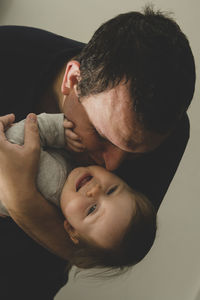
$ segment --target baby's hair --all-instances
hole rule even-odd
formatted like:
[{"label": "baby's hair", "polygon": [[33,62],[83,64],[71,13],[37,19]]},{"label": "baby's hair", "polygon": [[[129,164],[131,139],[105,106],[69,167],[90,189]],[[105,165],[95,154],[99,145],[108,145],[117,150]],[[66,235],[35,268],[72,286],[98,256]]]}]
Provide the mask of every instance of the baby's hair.
[{"label": "baby's hair", "polygon": [[[138,263],[144,258],[151,248],[155,239],[157,226],[156,223],[156,213],[155,209],[152,204],[143,194],[133,191],[136,201],[136,209],[133,217],[124,235],[119,244],[112,249],[106,249],[94,244],[92,244],[82,238],[80,239],[78,244],[74,245],[71,241],[73,249],[72,255],[70,260],[71,264],[83,269],[98,268],[106,268],[109,270],[116,271],[116,273],[121,273],[125,271],[130,267]],[[114,276],[114,271],[110,273]]]}]

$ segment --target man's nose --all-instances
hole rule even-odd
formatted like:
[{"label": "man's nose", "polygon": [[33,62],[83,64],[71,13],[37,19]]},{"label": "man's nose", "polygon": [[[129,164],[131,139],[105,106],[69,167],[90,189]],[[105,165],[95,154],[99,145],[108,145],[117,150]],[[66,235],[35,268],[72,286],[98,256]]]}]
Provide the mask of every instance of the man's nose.
[{"label": "man's nose", "polygon": [[125,159],[127,155],[127,151],[126,153],[125,151],[120,149],[113,145],[112,145],[106,149],[105,150],[103,153],[103,157],[105,164],[106,169],[110,171],[112,171],[118,168],[120,165]]}]

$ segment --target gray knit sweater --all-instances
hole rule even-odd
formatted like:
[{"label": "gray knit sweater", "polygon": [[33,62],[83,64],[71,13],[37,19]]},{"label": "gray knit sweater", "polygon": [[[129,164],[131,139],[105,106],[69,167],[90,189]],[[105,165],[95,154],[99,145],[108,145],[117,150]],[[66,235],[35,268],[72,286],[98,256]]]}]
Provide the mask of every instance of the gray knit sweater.
[{"label": "gray knit sweater", "polygon": [[[38,189],[44,197],[46,199],[59,206],[59,203],[61,192],[67,177],[72,168],[73,163],[69,155],[66,150],[64,150],[65,145],[64,130],[63,123],[64,115],[60,113],[61,114],[49,114],[43,113],[37,116],[40,137],[41,149],[40,157],[39,168],[37,176],[37,182],[36,182]],[[6,131],[6,135],[9,141],[16,144],[23,145],[24,143],[24,125],[25,119],[15,124],[10,128]],[[0,213],[8,216],[9,215],[6,209],[0,201]]]}]

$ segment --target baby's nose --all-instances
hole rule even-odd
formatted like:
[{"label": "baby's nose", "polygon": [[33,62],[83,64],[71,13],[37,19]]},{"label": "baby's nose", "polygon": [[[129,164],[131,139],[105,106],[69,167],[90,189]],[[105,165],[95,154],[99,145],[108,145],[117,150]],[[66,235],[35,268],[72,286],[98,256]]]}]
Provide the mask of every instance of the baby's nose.
[{"label": "baby's nose", "polygon": [[87,191],[86,195],[89,197],[95,196],[96,195],[100,192],[101,188],[100,184],[96,184],[88,191]]}]

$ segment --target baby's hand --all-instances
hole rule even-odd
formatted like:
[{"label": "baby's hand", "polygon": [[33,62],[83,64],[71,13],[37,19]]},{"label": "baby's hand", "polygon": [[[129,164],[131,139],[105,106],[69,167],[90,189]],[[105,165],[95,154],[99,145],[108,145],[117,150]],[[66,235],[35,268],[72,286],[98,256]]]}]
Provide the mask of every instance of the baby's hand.
[{"label": "baby's hand", "polygon": [[67,120],[65,117],[63,124],[65,132],[65,137],[67,149],[77,152],[83,152],[85,150],[85,146],[82,144],[81,140],[77,134],[73,131],[74,126],[72,122]]}]

